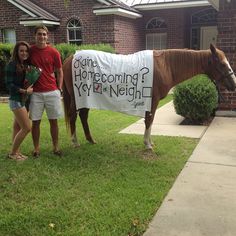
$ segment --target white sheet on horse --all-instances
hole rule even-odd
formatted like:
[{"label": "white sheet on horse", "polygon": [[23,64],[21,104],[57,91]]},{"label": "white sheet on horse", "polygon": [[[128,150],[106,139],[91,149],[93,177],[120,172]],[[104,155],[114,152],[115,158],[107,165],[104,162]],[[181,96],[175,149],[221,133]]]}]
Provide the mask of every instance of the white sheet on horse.
[{"label": "white sheet on horse", "polygon": [[128,55],[119,55],[92,50],[82,50],[76,52],[73,58],[72,65],[72,73],[76,106],[77,111],[81,108],[91,108],[117,111],[128,114],[143,117],[145,117],[145,111],[151,111],[152,88],[153,82],[153,53],[151,50],[147,50]]}]

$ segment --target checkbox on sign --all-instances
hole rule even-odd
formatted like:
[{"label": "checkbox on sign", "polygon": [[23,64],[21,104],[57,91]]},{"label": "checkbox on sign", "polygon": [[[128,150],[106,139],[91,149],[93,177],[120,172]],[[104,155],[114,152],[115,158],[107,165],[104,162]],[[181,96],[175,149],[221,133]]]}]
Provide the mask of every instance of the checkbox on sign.
[{"label": "checkbox on sign", "polygon": [[143,97],[151,97],[152,95],[152,88],[150,87],[143,87],[142,91]]},{"label": "checkbox on sign", "polygon": [[93,91],[94,93],[98,93],[102,94],[102,83],[93,83]]}]

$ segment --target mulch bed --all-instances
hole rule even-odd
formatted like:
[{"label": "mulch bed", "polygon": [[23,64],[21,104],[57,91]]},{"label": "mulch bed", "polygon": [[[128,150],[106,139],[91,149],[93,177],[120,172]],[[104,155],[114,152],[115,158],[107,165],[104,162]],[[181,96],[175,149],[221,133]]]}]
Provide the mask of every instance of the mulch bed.
[{"label": "mulch bed", "polygon": [[211,123],[214,117],[213,116],[211,117],[207,120],[203,121],[193,120],[187,119],[187,118],[183,120],[180,124],[181,125],[197,125],[195,126],[200,125],[209,126]]}]

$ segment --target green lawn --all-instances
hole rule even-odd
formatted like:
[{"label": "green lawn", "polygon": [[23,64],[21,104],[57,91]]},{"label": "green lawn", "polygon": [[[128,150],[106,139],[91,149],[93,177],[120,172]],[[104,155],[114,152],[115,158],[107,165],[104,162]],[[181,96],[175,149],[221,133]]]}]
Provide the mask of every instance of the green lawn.
[{"label": "green lawn", "polygon": [[[93,136],[97,142],[96,146],[86,142],[79,123],[77,121],[78,134],[81,145],[79,149],[71,148],[70,139],[65,127],[64,120],[60,120],[60,143],[64,158],[59,158],[52,155],[48,123],[44,116],[41,126],[41,157],[37,159],[30,158],[23,162],[18,162],[5,158],[11,146],[12,115],[7,104],[0,104],[0,229],[0,236],[48,236],[52,235],[75,236],[109,236],[142,235],[187,160],[198,142],[196,139],[157,136],[153,136],[153,140],[156,145],[154,149],[157,158],[145,158],[143,136],[122,134],[117,133],[122,129],[134,122],[139,118],[113,112],[92,110],[89,119]],[[33,149],[30,134],[22,145],[22,152],[29,155]]]}]

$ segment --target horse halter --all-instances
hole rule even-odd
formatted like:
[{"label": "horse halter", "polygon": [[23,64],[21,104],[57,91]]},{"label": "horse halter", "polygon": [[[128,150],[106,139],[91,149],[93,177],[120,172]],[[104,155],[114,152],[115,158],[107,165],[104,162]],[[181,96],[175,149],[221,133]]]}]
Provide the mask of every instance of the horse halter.
[{"label": "horse halter", "polygon": [[212,82],[212,84],[213,82],[215,86],[218,94],[218,103],[221,103],[221,101],[225,102],[226,101],[222,94],[221,94],[220,90],[220,86],[213,78],[212,80],[209,76],[209,78]]},{"label": "horse halter", "polygon": [[[217,67],[216,66],[216,71],[221,75],[220,80],[222,79],[229,78],[227,77],[231,76],[235,74],[233,70],[231,72],[227,73],[222,72],[222,70],[221,70]],[[212,65],[213,64],[212,60],[215,60],[211,58],[210,60],[209,58],[208,65]]]},{"label": "horse halter", "polygon": [[[220,103],[221,101],[225,102],[226,101],[222,94],[221,95],[220,88],[220,83],[219,85],[218,81],[227,80],[228,80],[228,78],[235,74],[233,70],[232,71],[228,73],[224,73],[220,68],[216,67],[216,71],[220,74],[220,78],[219,80],[215,80],[209,77],[211,81],[215,84],[218,95],[218,102]],[[208,62],[209,66],[210,64],[211,66],[212,62],[210,59]]]},{"label": "horse halter", "polygon": [[234,75],[235,74],[233,70],[231,72],[227,73],[222,72],[219,68],[216,68],[217,72],[219,72],[221,76],[220,78],[222,79],[226,79],[230,76]]}]

